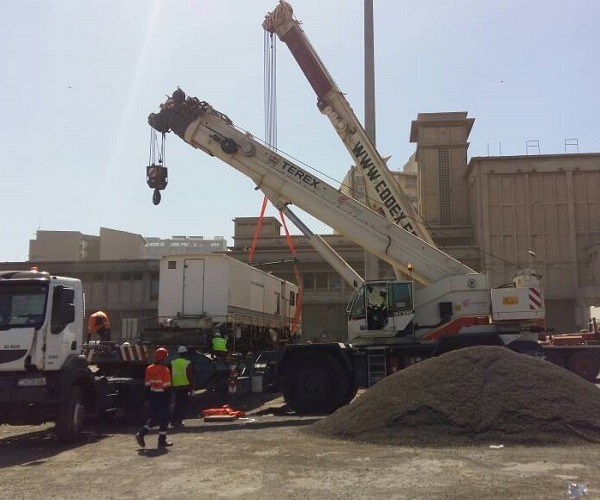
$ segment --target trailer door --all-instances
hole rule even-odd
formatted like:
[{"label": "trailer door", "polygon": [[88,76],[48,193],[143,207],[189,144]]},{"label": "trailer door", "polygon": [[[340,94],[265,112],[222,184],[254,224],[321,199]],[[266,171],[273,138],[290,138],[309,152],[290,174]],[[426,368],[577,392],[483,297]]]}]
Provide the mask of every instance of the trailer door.
[{"label": "trailer door", "polygon": [[205,310],[204,297],[205,275],[205,259],[185,259],[184,263],[183,282],[183,295],[182,314],[186,316],[193,316],[203,314]]}]

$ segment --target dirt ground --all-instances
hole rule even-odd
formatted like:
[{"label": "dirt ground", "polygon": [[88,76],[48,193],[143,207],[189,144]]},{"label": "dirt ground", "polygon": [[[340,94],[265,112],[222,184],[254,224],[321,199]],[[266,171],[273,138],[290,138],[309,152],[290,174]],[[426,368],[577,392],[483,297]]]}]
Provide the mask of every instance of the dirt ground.
[{"label": "dirt ground", "polygon": [[[170,432],[173,447],[160,451],[155,448],[156,434],[149,435],[145,451],[139,448],[133,437],[135,426],[116,423],[87,427],[81,441],[71,446],[60,445],[54,438],[51,427],[0,427],[0,498],[22,499],[53,498],[127,499],[132,498],[221,498],[332,499],[341,498],[432,499],[497,498],[566,499],[569,482],[587,484],[588,492],[584,498],[600,498],[600,450],[598,446],[535,447],[507,446],[497,443],[459,448],[425,448],[362,444],[307,435],[302,429],[323,417],[302,417],[286,413],[282,399],[276,394],[267,399],[247,398],[238,400],[235,407],[247,410],[247,417],[233,422],[205,422],[200,418],[189,418],[183,430]],[[194,414],[200,408],[217,404],[198,394]]]}]

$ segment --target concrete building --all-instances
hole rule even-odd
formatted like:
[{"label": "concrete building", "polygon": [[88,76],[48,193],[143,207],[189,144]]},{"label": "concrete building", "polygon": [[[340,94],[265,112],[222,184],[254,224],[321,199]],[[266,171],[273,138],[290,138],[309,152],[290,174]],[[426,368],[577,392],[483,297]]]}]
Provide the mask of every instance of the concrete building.
[{"label": "concrete building", "polygon": [[144,240],[141,235],[107,228],[100,228],[99,236],[87,235],[77,231],[57,231],[37,230],[35,239],[29,241],[29,260],[42,262],[55,261],[89,261],[127,259],[140,259],[144,257]]},{"label": "concrete building", "polygon": [[584,328],[589,320],[589,307],[600,305],[599,255],[600,239],[600,154],[564,154],[527,156],[471,158],[465,178],[467,184],[476,241],[480,247],[481,268],[489,274],[492,284],[497,286],[510,281],[517,267],[533,267],[541,274],[546,302],[547,325],[561,331]]},{"label": "concrete building", "polygon": [[55,231],[37,230],[35,239],[29,240],[29,259],[32,261],[54,261],[67,260],[72,261],[95,260],[99,260],[99,236],[86,235],[77,231]]},{"label": "concrete building", "polygon": [[418,210],[437,246],[474,269],[480,270],[480,254],[473,230],[471,207],[467,195],[466,182],[468,138],[475,120],[467,117],[467,112],[452,112],[450,113],[420,113],[411,126],[410,141],[417,143],[414,159],[417,165],[418,189]]},{"label": "concrete building", "polygon": [[183,254],[190,253],[200,253],[223,252],[227,252],[227,242],[223,236],[214,236],[212,239],[201,236],[172,236],[171,238],[145,237],[145,258],[158,259],[165,255]]}]

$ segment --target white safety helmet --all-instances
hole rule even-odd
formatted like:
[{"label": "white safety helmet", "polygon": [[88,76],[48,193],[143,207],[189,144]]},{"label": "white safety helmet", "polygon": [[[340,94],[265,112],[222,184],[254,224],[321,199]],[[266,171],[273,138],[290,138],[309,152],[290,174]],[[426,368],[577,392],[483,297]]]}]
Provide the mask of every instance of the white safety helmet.
[{"label": "white safety helmet", "polygon": [[188,352],[188,349],[184,346],[179,346],[177,350],[178,353],[181,354]]}]

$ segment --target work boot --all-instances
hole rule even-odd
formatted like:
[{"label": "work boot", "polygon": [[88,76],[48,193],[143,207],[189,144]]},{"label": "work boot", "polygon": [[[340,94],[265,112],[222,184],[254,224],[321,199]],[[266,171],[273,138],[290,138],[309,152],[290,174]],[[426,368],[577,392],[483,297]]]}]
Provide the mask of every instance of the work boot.
[{"label": "work boot", "polygon": [[136,440],[140,447],[144,448],[146,446],[144,437],[147,432],[145,432],[145,429],[141,429],[140,431],[136,432],[135,436]]},{"label": "work boot", "polygon": [[173,443],[169,441],[167,441],[167,437],[164,435],[160,435],[158,439],[158,448],[160,448],[169,447],[173,445]]}]

